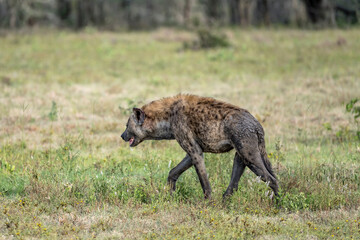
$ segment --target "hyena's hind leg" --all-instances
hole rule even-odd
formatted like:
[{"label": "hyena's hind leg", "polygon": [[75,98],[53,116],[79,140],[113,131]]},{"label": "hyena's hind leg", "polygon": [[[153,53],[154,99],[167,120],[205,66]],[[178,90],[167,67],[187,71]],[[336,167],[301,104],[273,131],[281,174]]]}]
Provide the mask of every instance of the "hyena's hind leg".
[{"label": "hyena's hind leg", "polygon": [[168,179],[168,183],[170,187],[170,191],[172,192],[175,191],[176,187],[176,182],[180,175],[193,165],[192,160],[188,154],[187,154],[185,158],[175,167],[169,172]]},{"label": "hyena's hind leg", "polygon": [[258,136],[253,133],[249,133],[245,135],[244,139],[239,139],[238,137],[234,138],[235,136],[232,138],[234,146],[237,152],[241,156],[244,158],[246,166],[248,166],[256,175],[260,177],[262,181],[269,182],[269,185],[274,192],[275,196],[278,196],[278,185],[276,177],[269,171],[265,165],[264,159],[263,159],[259,150],[258,143]]},{"label": "hyena's hind leg", "polygon": [[273,191],[275,196],[278,196],[278,186],[277,181],[268,171],[267,173],[267,169],[264,170],[263,168],[258,166],[259,165],[253,164],[248,165],[248,166],[256,175],[261,177],[261,180],[265,182],[269,182],[269,185],[270,187]]},{"label": "hyena's hind leg", "polygon": [[239,181],[244,171],[246,166],[243,160],[237,152],[235,154],[233,166],[230,183],[227,189],[223,195],[223,199],[224,198],[233,194],[234,190],[237,191]]},{"label": "hyena's hind leg", "polygon": [[277,178],[272,168],[271,162],[270,162],[266,151],[264,137],[263,139],[263,135],[258,135],[258,139],[259,139],[258,143],[260,154],[266,168],[271,175],[276,179],[278,179]]}]

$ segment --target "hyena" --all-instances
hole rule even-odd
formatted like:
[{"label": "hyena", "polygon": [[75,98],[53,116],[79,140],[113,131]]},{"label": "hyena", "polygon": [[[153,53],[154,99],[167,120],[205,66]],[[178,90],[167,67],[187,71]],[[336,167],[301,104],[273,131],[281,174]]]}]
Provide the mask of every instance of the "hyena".
[{"label": "hyena", "polygon": [[224,197],[231,195],[233,191],[238,189],[238,182],[246,167],[250,169],[264,181],[268,182],[276,197],[278,194],[278,188],[277,179],[273,171],[265,149],[264,131],[260,123],[246,110],[230,104],[211,98],[180,94],[176,96],[165,98],[151,102],[140,108],[133,108],[133,111],[127,122],[126,129],[121,136],[133,148],[145,140],[161,140],[165,139],[170,140],[175,139],[186,153],[185,158],[175,167],[170,171],[167,179],[170,186],[171,192],[175,190],[176,182],[181,174],[194,165],[204,193],[205,198],[211,198],[211,188],[206,171],[203,152],[218,153],[223,153],[236,149],[230,183],[223,196]]}]

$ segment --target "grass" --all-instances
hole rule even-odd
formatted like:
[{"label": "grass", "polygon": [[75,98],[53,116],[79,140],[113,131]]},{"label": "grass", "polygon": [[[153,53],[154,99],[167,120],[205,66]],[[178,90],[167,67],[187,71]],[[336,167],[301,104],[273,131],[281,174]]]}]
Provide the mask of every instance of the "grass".
[{"label": "grass", "polygon": [[[124,239],[290,239],[360,239],[360,142],[355,135],[360,126],[345,109],[346,103],[359,96],[360,80],[359,30],[302,31],[298,30],[226,30],[232,47],[201,51],[182,50],[183,43],[194,38],[193,33],[164,29],[153,32],[117,33],[87,31],[79,33],[46,31],[27,33],[4,33],[0,38],[0,239],[71,239],[75,238]],[[186,155],[174,141],[148,141],[131,150],[120,138],[131,107],[141,105],[151,100],[179,93],[191,93],[219,98],[247,109],[260,120],[266,132],[267,151],[279,178],[282,198],[277,208],[271,200],[269,188],[247,169],[240,181],[240,188],[228,201],[223,202],[221,197],[229,182],[234,152],[219,155],[205,154],[206,164],[213,191],[213,200],[205,201],[194,169],[189,170],[179,179],[176,193],[171,197],[166,186],[167,173]]]}]

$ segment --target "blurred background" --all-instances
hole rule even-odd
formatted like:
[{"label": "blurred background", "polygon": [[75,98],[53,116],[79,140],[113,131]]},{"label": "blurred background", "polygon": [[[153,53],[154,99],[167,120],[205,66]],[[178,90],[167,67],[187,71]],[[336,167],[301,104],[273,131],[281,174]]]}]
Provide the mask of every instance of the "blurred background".
[{"label": "blurred background", "polygon": [[320,27],[329,26],[346,26],[356,24],[359,20],[360,0],[187,0],[181,1],[175,0],[55,0],[0,0],[0,28],[16,28],[38,26],[50,26],[64,28],[80,29],[90,25],[103,29],[112,30],[125,29],[129,30],[144,29],[151,29],[161,26],[171,26],[184,27],[204,25],[219,26],[259,26],[278,25],[297,26],[301,27],[315,25]]},{"label": "blurred background", "polygon": [[[360,193],[360,0],[103,0],[0,0],[0,239],[282,239],[360,239],[359,225]],[[120,138],[133,107],[139,107],[151,101],[180,93],[188,93],[216,98],[249,110],[265,128],[267,152],[279,179],[282,197],[277,207],[270,198],[269,188],[248,170],[240,180],[239,189],[228,202],[222,202],[222,195],[229,183],[234,153],[205,155],[207,170],[213,191],[213,202],[202,202],[203,194],[195,169],[191,168],[178,180],[176,192],[171,198],[165,186],[169,171],[179,163],[185,154],[176,141],[146,141],[132,149]]]}]

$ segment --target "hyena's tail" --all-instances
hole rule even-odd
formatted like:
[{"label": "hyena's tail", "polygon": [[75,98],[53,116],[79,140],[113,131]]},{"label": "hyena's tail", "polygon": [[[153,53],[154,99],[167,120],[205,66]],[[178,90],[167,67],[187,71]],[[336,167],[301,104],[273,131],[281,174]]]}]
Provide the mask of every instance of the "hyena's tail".
[{"label": "hyena's tail", "polygon": [[269,160],[266,150],[265,146],[264,135],[262,134],[258,134],[258,141],[259,139],[258,145],[261,156],[262,159],[266,168],[271,175],[276,179],[278,179],[273,171],[271,163]]}]

